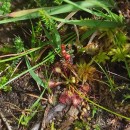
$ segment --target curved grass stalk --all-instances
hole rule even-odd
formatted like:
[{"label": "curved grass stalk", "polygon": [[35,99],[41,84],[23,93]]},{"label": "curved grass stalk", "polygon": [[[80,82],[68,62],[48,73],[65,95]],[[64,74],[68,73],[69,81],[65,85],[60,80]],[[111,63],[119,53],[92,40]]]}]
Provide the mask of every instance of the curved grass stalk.
[{"label": "curved grass stalk", "polygon": [[114,87],[114,85],[111,78],[110,78],[108,74],[103,68],[100,64],[95,61],[96,63],[100,68],[105,75],[109,83],[110,89],[112,90],[116,89]]},{"label": "curved grass stalk", "polygon": [[84,26],[96,28],[115,28],[123,26],[123,24],[118,22],[105,20],[94,20],[90,19],[80,20],[71,20],[63,19],[51,16],[51,18],[57,21],[62,22],[68,24],[72,24],[82,26]]},{"label": "curved grass stalk", "polygon": [[99,108],[108,112],[122,118],[130,121],[130,117],[126,117],[126,116],[120,114],[108,109],[94,102],[88,98],[83,95],[82,93],[77,90],[74,91],[77,93],[77,94],[88,102],[91,103]]}]

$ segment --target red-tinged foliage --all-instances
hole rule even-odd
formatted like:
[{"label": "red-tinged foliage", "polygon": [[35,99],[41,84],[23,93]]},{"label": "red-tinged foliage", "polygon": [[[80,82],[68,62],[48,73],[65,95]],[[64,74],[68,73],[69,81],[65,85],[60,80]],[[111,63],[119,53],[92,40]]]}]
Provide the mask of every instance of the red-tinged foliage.
[{"label": "red-tinged foliage", "polygon": [[66,49],[66,46],[63,44],[61,44],[61,49],[64,50]]},{"label": "red-tinged foliage", "polygon": [[81,97],[80,99],[79,95],[75,94],[73,94],[72,101],[73,106],[75,106],[75,107],[79,105],[81,102]]},{"label": "red-tinged foliage", "polygon": [[71,55],[67,53],[66,48],[66,47],[63,43],[61,46],[61,53],[63,57],[65,60],[65,61],[70,62],[71,60]]},{"label": "red-tinged foliage", "polygon": [[85,85],[81,85],[80,90],[85,94],[87,94],[90,90],[90,88],[89,84],[83,84]]},{"label": "red-tinged foliage", "polygon": [[59,98],[59,101],[64,104],[68,104],[67,105],[71,104],[76,107],[77,106],[81,103],[81,99],[78,94],[74,93],[73,93],[70,91],[66,91],[62,93]]},{"label": "red-tinged foliage", "polygon": [[62,84],[62,82],[50,81],[48,83],[49,88],[54,88]]},{"label": "red-tinged foliage", "polygon": [[70,94],[73,94],[69,92],[71,91],[66,91],[62,93],[59,98],[59,101],[64,104],[70,104],[71,103],[71,99],[72,95]]},{"label": "red-tinged foliage", "polygon": [[66,50],[62,50],[62,56],[65,57],[67,53]]},{"label": "red-tinged foliage", "polygon": [[71,60],[71,56],[68,54],[67,53],[64,57],[66,61],[70,61]]}]

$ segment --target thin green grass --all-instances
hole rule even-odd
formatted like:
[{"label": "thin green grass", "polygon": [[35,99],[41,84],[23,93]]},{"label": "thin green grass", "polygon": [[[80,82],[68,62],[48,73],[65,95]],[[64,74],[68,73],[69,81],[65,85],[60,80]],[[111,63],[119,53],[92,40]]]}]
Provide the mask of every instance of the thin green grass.
[{"label": "thin green grass", "polygon": [[113,21],[97,20],[88,19],[82,20],[68,20],[55,17],[52,17],[54,20],[68,24],[76,25],[83,26],[91,27],[99,29],[100,28],[112,28],[110,29],[120,27],[122,26],[123,28],[123,24],[118,22]]},{"label": "thin green grass", "polygon": [[43,87],[44,88],[45,88],[45,84],[42,79],[37,76],[37,74],[35,74],[34,70],[33,72],[33,68],[32,70],[31,67],[31,66],[28,59],[26,58],[25,57],[27,67],[29,68],[27,69],[31,69],[30,71],[29,72],[32,77],[36,82],[38,85]]},{"label": "thin green grass", "polygon": [[7,82],[1,86],[0,87],[0,88],[4,88],[4,86],[8,85],[10,83],[19,78],[30,71],[34,69],[35,69],[41,65],[42,65],[48,61],[51,61],[49,60],[54,59],[54,55],[56,55],[52,52],[53,53],[49,53],[49,55],[48,55],[44,58],[42,62],[39,63],[27,70],[21,73],[15,77],[11,79]]},{"label": "thin green grass", "polygon": [[[107,2],[106,2],[95,0],[84,1],[76,2],[74,3],[68,0],[66,0],[64,1],[70,4],[68,4],[57,6],[51,7],[47,7],[32,9],[25,10],[14,12],[11,13],[6,16],[12,17],[14,18],[10,18],[6,19],[0,21],[0,24],[6,23],[19,21],[41,17],[40,11],[44,10],[45,11],[49,14],[47,15],[54,15],[70,12],[74,11],[83,10],[92,14],[96,14],[94,15],[102,17],[104,15],[100,15],[100,13],[96,12],[90,9],[94,8],[102,8],[109,12],[110,13],[109,7],[112,7],[112,5]],[[89,9],[87,9],[88,7]]]},{"label": "thin green grass", "polygon": [[40,104],[39,103],[42,98],[44,93],[45,93],[46,88],[44,88],[44,89],[37,100],[34,102],[30,108],[28,108],[29,112],[30,113],[26,115],[23,113],[18,120],[18,123],[23,125],[26,126],[27,126],[29,122],[36,114],[37,113],[40,106]]},{"label": "thin green grass", "polygon": [[106,70],[104,70],[102,66],[98,63],[95,61],[96,63],[105,75],[108,81],[109,85],[111,91],[114,91],[115,90],[115,86],[113,82],[113,81],[109,75]]},{"label": "thin green grass", "polygon": [[2,63],[14,60],[27,55],[28,54],[29,54],[36,51],[40,49],[42,47],[36,47],[38,48],[34,48],[21,53],[17,54],[18,55],[13,57],[12,55],[10,58],[5,58],[7,59],[0,60],[0,63]]}]

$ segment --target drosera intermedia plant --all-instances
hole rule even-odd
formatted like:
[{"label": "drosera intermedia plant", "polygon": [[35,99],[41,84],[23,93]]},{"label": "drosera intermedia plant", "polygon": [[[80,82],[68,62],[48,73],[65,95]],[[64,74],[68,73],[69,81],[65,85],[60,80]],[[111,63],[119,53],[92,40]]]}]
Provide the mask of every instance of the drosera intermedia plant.
[{"label": "drosera intermedia plant", "polygon": [[[83,63],[75,65],[71,61],[71,55],[66,51],[66,47],[62,46],[62,48],[60,48],[61,44],[61,39],[56,27],[56,23],[53,21],[58,21],[74,25],[84,26],[88,26],[90,29],[94,29],[94,31],[92,30],[91,34],[95,32],[97,29],[102,28],[115,28],[124,25],[122,21],[123,21],[122,17],[115,14],[111,12],[107,7],[112,6],[107,3],[94,0],[91,2],[92,1],[88,1],[88,7],[90,6],[90,8],[86,8],[87,7],[82,4],[86,2],[85,1],[77,2],[72,2],[68,0],[63,0],[68,4],[58,6],[58,7],[45,8],[44,10],[38,9],[27,10],[24,10],[23,15],[21,11],[7,15],[14,18],[5,19],[4,21],[0,21],[0,23],[4,22],[6,23],[7,22],[23,20],[30,18],[35,18],[40,16],[41,18],[39,21],[37,28],[33,28],[33,24],[32,27],[32,41],[31,48],[39,48],[41,49],[37,49],[34,53],[27,53],[23,55],[26,62],[27,70],[3,84],[2,87],[7,85],[14,80],[28,72],[29,72],[32,77],[42,89],[46,89],[48,87],[44,81],[36,74],[35,69],[46,62],[50,60],[53,64],[54,63],[55,55],[57,55],[58,54],[60,58],[64,59],[65,64],[64,65],[64,70],[70,71],[70,74],[62,72],[61,77],[65,80],[66,88],[67,90],[61,95],[60,100],[62,103],[66,100],[66,96],[72,103],[72,104],[76,106],[80,104],[81,100],[84,99],[89,102],[100,108],[101,108],[109,112],[126,119],[130,119],[109,110],[99,105],[85,97],[86,94],[87,96],[88,89],[91,86],[86,87],[84,86],[88,83],[86,82],[91,82],[95,79],[94,78],[93,76],[96,70],[96,69],[89,64],[88,65]],[[66,20],[63,18],[53,17],[51,16],[60,13],[64,13],[68,12],[77,11],[78,10],[83,10],[91,14],[96,16],[95,19],[85,19],[76,20],[74,19],[70,20]],[[107,55],[107,51],[103,53],[99,53],[98,58],[97,63],[107,78],[111,90],[114,90],[114,83],[110,76],[109,75],[106,70],[104,70],[100,63],[104,63],[105,65],[106,60],[109,60],[109,56],[115,57],[113,52],[112,55]],[[29,108],[30,112],[26,115],[22,114],[20,118],[19,123],[24,124],[22,125],[27,125],[28,123],[36,113],[40,106],[38,100],[38,103],[31,105],[33,106]],[[37,38],[44,29],[45,38],[45,42],[38,39]],[[96,7],[101,7],[99,8],[103,9],[107,11],[105,13],[100,11],[96,9]],[[69,10],[62,10],[63,6],[68,8],[65,8]],[[89,37],[88,36],[84,36],[84,39]],[[45,55],[48,55],[44,57],[44,52],[46,51]],[[27,47],[26,49],[19,52],[26,51]],[[44,28],[40,30],[39,27],[40,27]],[[91,7],[95,7],[95,9],[91,8]],[[84,89],[85,93],[82,93]],[[80,8],[78,5],[81,4]],[[70,7],[74,7],[72,8],[70,10]],[[86,52],[88,51],[86,48]],[[19,44],[18,47],[21,50],[19,47]],[[40,56],[39,54],[40,51]]]}]

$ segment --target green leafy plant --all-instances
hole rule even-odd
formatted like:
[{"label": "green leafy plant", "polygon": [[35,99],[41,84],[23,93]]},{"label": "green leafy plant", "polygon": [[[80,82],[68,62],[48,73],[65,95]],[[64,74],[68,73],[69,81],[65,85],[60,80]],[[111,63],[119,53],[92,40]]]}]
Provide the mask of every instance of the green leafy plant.
[{"label": "green leafy plant", "polygon": [[119,61],[117,62],[124,61],[126,57],[128,54],[128,50],[124,49],[126,48],[121,48],[117,47],[115,50],[114,48],[109,51],[108,54],[110,56],[112,56],[112,61],[111,59],[112,62]]},{"label": "green leafy plant", "polygon": [[94,116],[95,116],[97,112],[97,108],[94,106],[92,110],[92,118],[94,118]]},{"label": "green leafy plant", "polygon": [[23,112],[19,119],[19,124],[21,124],[25,126],[27,126],[29,121],[35,116],[38,111],[38,110],[40,106],[38,103],[32,110],[32,108],[28,109],[27,109],[24,111]]},{"label": "green leafy plant", "polygon": [[117,62],[124,61],[125,61],[125,59],[129,53],[129,45],[127,43],[128,39],[125,34],[126,33],[121,32],[121,31],[120,29],[117,33],[116,31],[114,36],[113,34],[113,41],[114,45],[113,48],[110,49],[108,53],[109,56],[112,56],[112,61],[111,59],[112,62],[119,61]]},{"label": "green leafy plant", "polygon": [[127,57],[129,57],[129,44],[127,44],[128,39],[125,34],[126,33],[124,33],[120,31],[118,32],[120,33],[116,33],[116,35],[114,37],[114,41],[115,45],[108,53],[108,55],[112,56],[112,61],[111,59],[112,62],[119,61],[117,62],[122,61],[125,63],[126,69],[128,73],[129,78],[130,78],[130,74],[129,63],[127,60]]},{"label": "green leafy plant", "polygon": [[10,11],[11,5],[11,0],[1,0],[0,3],[0,14],[1,16],[6,14],[10,12],[11,10]]},{"label": "green leafy plant", "polygon": [[21,38],[16,36],[14,40],[14,47],[16,48],[16,52],[19,53],[25,50],[24,45],[24,44]]},{"label": "green leafy plant", "polygon": [[100,51],[94,58],[97,63],[104,63],[111,58],[107,55],[107,52]]},{"label": "green leafy plant", "polygon": [[125,96],[124,94],[124,98],[122,102],[122,103],[128,99],[130,99],[130,94],[126,94]]},{"label": "green leafy plant", "polygon": [[52,122],[51,125],[51,130],[56,130],[54,122]]},{"label": "green leafy plant", "polygon": [[61,5],[63,1],[64,0],[54,0],[54,4],[55,3],[59,5]]},{"label": "green leafy plant", "polygon": [[95,126],[94,130],[101,130],[99,125],[98,124],[96,125]]},{"label": "green leafy plant", "polygon": [[[4,84],[10,79],[13,74],[13,69],[14,71],[17,65],[21,59],[22,58],[18,58],[18,59],[13,60],[11,64],[9,65],[10,64],[4,65],[8,67],[4,69],[6,70],[2,72],[4,72],[4,77],[3,75],[0,79],[0,89],[6,91],[11,91],[12,89],[10,85],[7,85],[3,86],[3,84]],[[12,52],[21,53],[24,49],[23,43],[20,37],[16,37],[14,41],[14,47],[11,49],[15,51]],[[1,66],[3,65],[2,63]],[[6,64],[5,62],[4,64]]]},{"label": "green leafy plant", "polygon": [[78,121],[78,120],[74,122],[75,130],[76,128],[81,129],[90,130],[91,129],[88,123],[82,121]]},{"label": "green leafy plant", "polygon": [[7,91],[11,91],[12,89],[13,88],[9,85],[7,85],[3,87],[1,86],[4,84],[8,81],[8,78],[5,76],[4,76],[0,78],[0,90]]},{"label": "green leafy plant", "polygon": [[[36,47],[40,47],[41,48],[33,53],[30,53],[30,59],[32,63],[32,64],[36,64],[39,60],[42,60],[41,57],[44,53],[46,50],[50,48],[50,50],[58,52],[58,51],[60,48],[61,40],[58,30],[56,28],[55,22],[54,22],[45,10],[41,10],[39,13],[41,14],[41,17],[37,23],[37,26],[35,26],[35,29],[32,23],[32,34],[31,43],[30,47],[32,48]],[[44,36],[44,40],[43,38]],[[48,52],[49,54],[49,51]]]},{"label": "green leafy plant", "polygon": [[[15,54],[18,55],[15,53],[22,53],[23,52],[25,48],[24,47],[23,42],[20,37],[15,37],[14,42],[14,46],[10,49],[12,50],[8,49],[10,50],[5,53],[10,53],[8,52],[13,53],[13,54],[11,54],[5,55],[5,59],[6,60],[8,59],[6,57],[10,57],[9,56],[11,57],[11,55],[15,55]],[[16,58],[18,59],[12,59],[12,63],[11,61],[7,68],[6,70],[5,68],[5,72],[4,70],[6,77],[8,77],[9,80],[13,75],[14,72],[12,71],[16,71],[17,67],[16,66],[18,65],[22,58],[20,57]],[[4,48],[8,50],[7,48],[9,48],[5,46]],[[2,67],[2,64],[6,64],[7,63],[2,63],[1,65]],[[2,62],[2,60],[0,61]],[[3,60],[4,62],[4,59]]]}]

